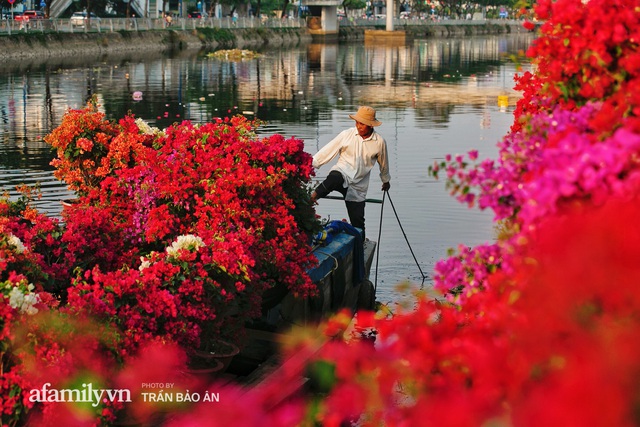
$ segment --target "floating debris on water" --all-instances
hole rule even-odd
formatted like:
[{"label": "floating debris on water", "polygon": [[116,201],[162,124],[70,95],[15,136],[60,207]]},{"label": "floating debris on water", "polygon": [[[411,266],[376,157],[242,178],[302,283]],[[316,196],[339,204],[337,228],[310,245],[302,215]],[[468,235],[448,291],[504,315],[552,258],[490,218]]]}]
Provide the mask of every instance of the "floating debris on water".
[{"label": "floating debris on water", "polygon": [[226,50],[221,50],[213,52],[208,53],[207,57],[220,59],[231,60],[236,60],[253,59],[261,56],[262,55],[254,51],[242,49],[228,49]]}]

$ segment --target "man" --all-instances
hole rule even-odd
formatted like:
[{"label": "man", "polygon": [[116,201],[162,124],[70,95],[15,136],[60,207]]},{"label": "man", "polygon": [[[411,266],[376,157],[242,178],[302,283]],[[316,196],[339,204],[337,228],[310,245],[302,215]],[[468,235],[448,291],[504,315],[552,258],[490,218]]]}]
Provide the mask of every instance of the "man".
[{"label": "man", "polygon": [[355,127],[343,131],[313,156],[313,167],[317,169],[334,159],[338,154],[339,158],[336,165],[332,167],[328,176],[310,195],[313,202],[320,198],[327,196],[331,191],[339,191],[345,198],[345,202],[351,224],[355,227],[362,229],[364,235],[365,223],[365,200],[368,189],[370,173],[376,162],[379,166],[383,192],[390,189],[390,180],[386,140],[373,129],[383,123],[376,119],[376,110],[368,106],[361,106],[355,115],[348,116],[355,121]]}]

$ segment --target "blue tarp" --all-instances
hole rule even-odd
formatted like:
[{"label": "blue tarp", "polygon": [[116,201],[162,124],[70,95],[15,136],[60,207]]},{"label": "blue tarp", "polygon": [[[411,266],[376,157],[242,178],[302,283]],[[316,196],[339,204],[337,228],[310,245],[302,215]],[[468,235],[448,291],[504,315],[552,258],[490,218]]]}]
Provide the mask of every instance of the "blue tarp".
[{"label": "blue tarp", "polygon": [[326,276],[335,267],[335,261],[331,256],[339,260],[344,258],[347,254],[353,251],[353,281],[354,285],[359,284],[365,276],[364,251],[362,232],[348,223],[343,221],[332,221],[325,226],[325,231],[331,235],[332,239],[327,239],[328,243],[314,251],[319,262],[319,266],[308,272],[313,282],[317,282]]}]

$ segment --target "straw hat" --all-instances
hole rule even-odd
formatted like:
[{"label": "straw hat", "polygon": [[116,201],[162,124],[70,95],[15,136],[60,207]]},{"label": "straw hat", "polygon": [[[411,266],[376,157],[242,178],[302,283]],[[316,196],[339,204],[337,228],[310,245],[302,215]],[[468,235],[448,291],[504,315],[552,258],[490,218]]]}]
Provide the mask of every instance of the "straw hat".
[{"label": "straw hat", "polygon": [[380,126],[382,123],[376,119],[376,111],[371,107],[365,106],[360,107],[355,115],[349,115],[350,118],[356,121],[372,127]]}]

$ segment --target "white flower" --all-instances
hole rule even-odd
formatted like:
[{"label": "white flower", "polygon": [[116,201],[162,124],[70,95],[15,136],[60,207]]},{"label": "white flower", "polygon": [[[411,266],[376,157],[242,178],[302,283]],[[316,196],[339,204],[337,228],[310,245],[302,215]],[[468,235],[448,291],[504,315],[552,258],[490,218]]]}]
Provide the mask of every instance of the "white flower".
[{"label": "white flower", "polygon": [[9,294],[9,306],[15,309],[21,309],[22,306],[24,302],[24,295],[18,287],[13,287]]},{"label": "white flower", "polygon": [[24,245],[18,237],[12,234],[9,234],[8,239],[9,244],[15,247],[18,254],[23,253],[26,249]]},{"label": "white flower", "polygon": [[158,128],[154,127],[152,127],[146,122],[142,119],[138,117],[135,121],[136,124],[139,129],[143,134],[152,135],[158,134],[160,132]]},{"label": "white flower", "polygon": [[173,242],[171,246],[166,248],[166,251],[169,256],[175,256],[180,249],[185,249],[190,251],[195,250],[197,251],[199,248],[205,246],[204,242],[200,237],[190,234],[188,235],[181,235]]},{"label": "white flower", "polygon": [[37,313],[38,309],[34,305],[40,302],[39,294],[34,293],[29,293],[24,296],[24,301],[20,310],[21,312],[29,315],[33,315]]},{"label": "white flower", "polygon": [[37,313],[38,309],[34,306],[40,302],[40,298],[38,294],[30,292],[25,294],[21,291],[19,287],[13,287],[8,296],[9,298],[9,303],[10,307],[18,310],[22,313],[25,313],[29,315],[33,315]]},{"label": "white flower", "polygon": [[25,309],[23,308],[22,312],[26,313],[28,315],[34,315],[38,313],[38,309],[36,307],[30,306]]},{"label": "white flower", "polygon": [[141,264],[139,268],[139,271],[142,271],[147,268],[150,267],[151,263],[150,261],[141,256],[140,258],[141,262]]}]

